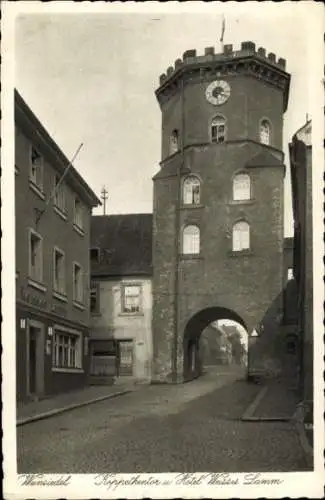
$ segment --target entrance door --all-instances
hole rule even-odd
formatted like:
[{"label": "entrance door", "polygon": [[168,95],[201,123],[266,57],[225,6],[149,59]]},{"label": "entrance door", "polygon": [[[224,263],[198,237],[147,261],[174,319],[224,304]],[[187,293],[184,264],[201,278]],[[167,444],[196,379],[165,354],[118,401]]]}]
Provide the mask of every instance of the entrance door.
[{"label": "entrance door", "polygon": [[32,396],[38,396],[42,394],[44,389],[44,346],[43,329],[42,325],[32,321],[29,326],[28,350],[27,363],[27,393]]},{"label": "entrance door", "polygon": [[121,376],[126,375],[130,375],[129,376],[133,374],[133,340],[124,340],[118,342],[119,346],[119,375]]}]

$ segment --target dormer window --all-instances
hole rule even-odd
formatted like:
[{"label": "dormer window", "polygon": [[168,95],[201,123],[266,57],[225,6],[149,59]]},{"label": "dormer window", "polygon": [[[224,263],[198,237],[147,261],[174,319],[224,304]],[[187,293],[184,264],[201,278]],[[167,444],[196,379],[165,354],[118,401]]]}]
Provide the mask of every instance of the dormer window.
[{"label": "dormer window", "polygon": [[267,145],[270,145],[271,139],[271,128],[270,124],[268,120],[262,120],[260,124],[259,137],[260,135],[260,142]]},{"label": "dormer window", "polygon": [[179,134],[177,129],[174,129],[170,137],[169,151],[171,155],[175,153],[179,150]]},{"label": "dormer window", "polygon": [[212,120],[211,127],[211,140],[214,142],[221,143],[225,142],[226,138],[226,120],[225,118],[221,116],[217,116]]}]

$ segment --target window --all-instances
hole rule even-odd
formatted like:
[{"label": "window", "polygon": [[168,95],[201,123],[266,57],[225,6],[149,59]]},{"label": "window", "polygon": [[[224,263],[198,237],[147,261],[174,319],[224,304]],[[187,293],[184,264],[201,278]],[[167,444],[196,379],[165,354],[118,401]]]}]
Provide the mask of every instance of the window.
[{"label": "window", "polygon": [[91,263],[98,263],[99,261],[99,255],[100,253],[99,248],[91,248],[90,251],[90,257]]},{"label": "window", "polygon": [[42,237],[33,231],[30,231],[29,236],[29,275],[33,280],[41,282],[43,277],[43,265],[42,244]]},{"label": "window", "polygon": [[64,252],[56,248],[54,249],[53,264],[53,285],[54,291],[58,292],[64,295],[66,291],[65,268],[65,257]]},{"label": "window", "polygon": [[140,312],[141,304],[141,289],[140,285],[124,285],[122,291],[122,313],[136,313]]},{"label": "window", "polygon": [[245,174],[241,173],[243,174],[238,174],[234,177],[233,182],[233,200],[239,201],[240,200],[249,200],[251,196],[251,193],[250,178],[248,174]]},{"label": "window", "polygon": [[83,213],[81,201],[76,197],[74,201],[74,224],[81,229],[83,229]]},{"label": "window", "polygon": [[200,252],[200,231],[198,227],[194,225],[189,225],[184,228],[183,233],[183,254],[188,254],[192,255],[199,254]]},{"label": "window", "polygon": [[271,129],[270,124],[267,120],[263,120],[260,125],[260,142],[264,144],[269,145],[270,144],[271,136]]},{"label": "window", "polygon": [[287,279],[288,281],[294,279],[293,269],[292,268],[288,268],[287,273]]},{"label": "window", "polygon": [[81,368],[81,334],[73,334],[56,329],[55,328],[53,338],[53,356],[52,360],[54,368]]},{"label": "window", "polygon": [[31,145],[30,152],[30,172],[29,177],[30,181],[34,184],[41,190],[42,190],[43,186],[43,158],[37,150],[32,146]]},{"label": "window", "polygon": [[56,207],[64,213],[66,212],[66,195],[65,186],[62,182],[61,184],[60,181],[61,177],[59,175],[55,175],[54,182],[54,203]]},{"label": "window", "polygon": [[77,302],[82,303],[83,301],[83,284],[82,269],[80,265],[76,263],[74,263],[73,268],[73,300]]},{"label": "window", "polygon": [[250,228],[248,223],[244,221],[242,221],[235,223],[233,227],[232,238],[232,243],[233,251],[240,251],[251,248],[250,247]]},{"label": "window", "polygon": [[200,182],[198,178],[194,176],[190,176],[185,179],[183,186],[183,203],[185,204],[198,205],[200,202]]},{"label": "window", "polygon": [[211,137],[212,141],[220,143],[222,143],[225,141],[226,131],[226,119],[220,116],[216,116],[213,120],[211,124]]},{"label": "window", "polygon": [[90,288],[90,310],[92,314],[101,312],[100,311],[99,302],[99,284],[94,282],[92,282]]},{"label": "window", "polygon": [[170,154],[171,155],[177,152],[179,148],[179,135],[177,130],[174,130],[171,135],[170,138],[169,150]]}]

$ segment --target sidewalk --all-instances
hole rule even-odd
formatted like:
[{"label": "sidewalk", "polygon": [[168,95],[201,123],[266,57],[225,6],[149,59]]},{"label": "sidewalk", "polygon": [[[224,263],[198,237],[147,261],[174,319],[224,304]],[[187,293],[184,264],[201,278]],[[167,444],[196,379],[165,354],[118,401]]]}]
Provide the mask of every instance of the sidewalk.
[{"label": "sidewalk", "polygon": [[280,380],[271,380],[263,384],[259,393],[256,398],[244,413],[242,420],[259,421],[269,421],[273,420],[284,421],[290,421],[294,416],[298,402],[295,391],[291,389],[284,383]]},{"label": "sidewalk", "polygon": [[50,417],[59,413],[100,401],[122,395],[138,389],[140,386],[136,385],[135,380],[129,380],[125,381],[120,381],[116,384],[110,386],[106,385],[100,386],[96,385],[92,386],[88,386],[82,389],[60,394],[37,401],[25,403],[17,403],[17,426],[38,420]]}]

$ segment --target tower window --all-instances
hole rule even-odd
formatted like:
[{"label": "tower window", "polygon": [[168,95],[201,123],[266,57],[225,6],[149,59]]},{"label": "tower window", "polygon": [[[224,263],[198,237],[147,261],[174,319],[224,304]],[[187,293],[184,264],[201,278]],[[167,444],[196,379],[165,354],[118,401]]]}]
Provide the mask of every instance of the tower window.
[{"label": "tower window", "polygon": [[269,145],[271,141],[271,127],[269,122],[267,121],[269,120],[263,120],[260,124],[260,132],[259,130],[260,136],[260,142],[264,144]]},{"label": "tower window", "polygon": [[195,255],[200,253],[200,230],[197,226],[193,225],[189,225],[184,228],[183,233],[183,254],[191,255]]},{"label": "tower window", "polygon": [[250,227],[248,223],[244,221],[241,221],[234,224],[232,232],[232,247],[233,251],[240,251],[245,250],[250,248]]},{"label": "tower window", "polygon": [[179,137],[178,130],[174,129],[170,137],[170,144],[169,146],[170,154],[172,154],[176,153],[179,149]]},{"label": "tower window", "polygon": [[198,178],[194,176],[190,176],[185,179],[183,186],[183,204],[198,205],[200,202],[200,182]]},{"label": "tower window", "polygon": [[251,193],[250,178],[248,174],[241,173],[236,175],[233,180],[233,200],[239,201],[240,200],[249,200],[251,197]]},{"label": "tower window", "polygon": [[226,133],[226,122],[225,118],[221,116],[216,116],[213,120],[211,124],[211,137],[212,141],[220,143],[222,143],[225,141]]}]

